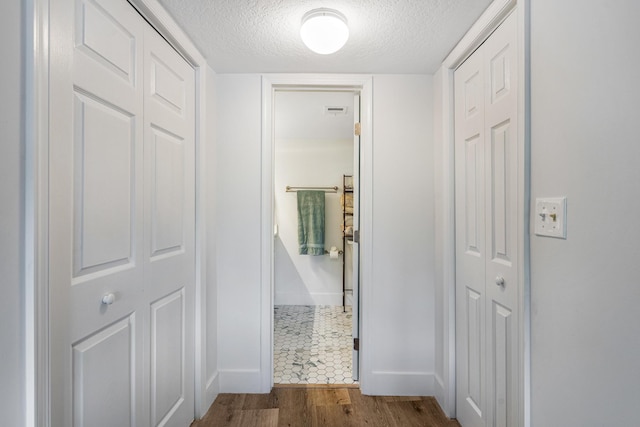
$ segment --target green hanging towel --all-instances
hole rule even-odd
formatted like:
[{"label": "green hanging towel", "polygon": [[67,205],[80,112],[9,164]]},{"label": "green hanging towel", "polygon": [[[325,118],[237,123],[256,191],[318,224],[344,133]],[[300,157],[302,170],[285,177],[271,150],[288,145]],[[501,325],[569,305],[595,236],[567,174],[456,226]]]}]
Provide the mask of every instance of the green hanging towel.
[{"label": "green hanging towel", "polygon": [[325,191],[297,191],[297,197],[298,219],[298,232],[299,254],[306,255],[324,255],[325,211]]}]

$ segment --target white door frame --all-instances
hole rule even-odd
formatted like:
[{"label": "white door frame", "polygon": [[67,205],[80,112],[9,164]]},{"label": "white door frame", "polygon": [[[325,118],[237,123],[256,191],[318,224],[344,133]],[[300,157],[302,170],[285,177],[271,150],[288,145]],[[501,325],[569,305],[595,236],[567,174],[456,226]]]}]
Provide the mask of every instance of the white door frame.
[{"label": "white door frame", "polygon": [[[25,418],[27,427],[50,427],[50,391],[49,306],[48,253],[49,195],[48,191],[49,121],[49,62],[56,59],[49,56],[50,29],[49,24],[50,15],[49,0],[27,0],[25,6],[25,87],[25,217],[24,235],[25,343]],[[196,303],[195,322],[195,401],[194,416],[200,417],[205,414],[217,392],[206,384],[206,292],[206,186],[206,87],[207,61],[157,0],[128,0],[187,61],[194,69],[196,77],[196,178],[195,267],[196,271],[195,296]]]},{"label": "white door frame", "polygon": [[[362,127],[361,146],[361,181],[360,226],[362,241],[360,248],[361,270],[360,283],[371,283],[372,225],[372,183],[373,179],[372,166],[372,77],[368,75],[277,74],[267,74],[262,76],[262,154],[261,243],[261,294],[260,298],[261,314],[261,341],[260,348],[261,392],[268,393],[273,386],[273,329],[274,273],[273,205],[274,195],[273,181],[274,143],[273,115],[274,107],[274,91],[280,88],[290,87],[329,88],[352,88],[361,90],[361,123]],[[367,332],[371,330],[371,320],[368,315],[367,304],[372,300],[370,286],[360,286],[360,305],[361,309],[360,334],[361,348],[367,349]],[[360,351],[360,388],[365,392],[371,372],[370,355],[365,351]]]},{"label": "white door frame", "polygon": [[518,98],[518,190],[518,212],[517,225],[518,229],[519,301],[519,330],[520,387],[518,391],[519,411],[519,427],[530,426],[530,353],[529,270],[529,200],[530,196],[529,161],[530,156],[529,61],[529,0],[494,0],[443,62],[440,72],[441,80],[441,99],[436,101],[441,103],[443,121],[435,126],[441,126],[442,148],[442,157],[436,160],[442,162],[442,190],[443,266],[443,286],[444,290],[443,325],[444,378],[442,378],[442,395],[438,397],[446,415],[454,417],[456,412],[455,367],[455,280],[454,153],[454,94],[453,79],[455,69],[475,51],[514,9],[518,19],[518,71],[519,75]]}]

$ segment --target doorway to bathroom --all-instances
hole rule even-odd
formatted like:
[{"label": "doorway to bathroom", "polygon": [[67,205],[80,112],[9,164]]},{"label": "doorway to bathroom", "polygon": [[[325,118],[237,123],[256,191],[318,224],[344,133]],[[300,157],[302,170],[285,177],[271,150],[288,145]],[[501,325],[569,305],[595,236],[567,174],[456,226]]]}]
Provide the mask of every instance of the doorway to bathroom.
[{"label": "doorway to bathroom", "polygon": [[273,92],[273,212],[274,232],[273,257],[273,384],[355,384],[358,380],[358,275],[359,173],[360,145],[358,128],[360,119],[360,95],[358,90],[341,88],[282,88]]}]

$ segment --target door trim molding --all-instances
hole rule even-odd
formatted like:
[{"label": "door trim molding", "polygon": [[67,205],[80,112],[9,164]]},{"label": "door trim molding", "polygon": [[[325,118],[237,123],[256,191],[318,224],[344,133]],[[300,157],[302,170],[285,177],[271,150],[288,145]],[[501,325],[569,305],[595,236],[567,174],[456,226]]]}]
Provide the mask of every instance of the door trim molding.
[{"label": "door trim molding", "polygon": [[[24,239],[25,339],[25,424],[29,427],[49,427],[51,410],[49,326],[48,225],[49,221],[48,164],[50,130],[49,125],[50,25],[50,0],[26,0],[24,13],[25,37],[25,185],[24,206],[25,212]],[[200,417],[204,415],[217,394],[217,381],[206,380],[206,240],[206,113],[207,61],[157,0],[126,0],[194,67],[196,82],[196,121],[195,138],[196,158],[195,255],[196,259],[195,368],[195,416]],[[208,390],[206,385],[216,386],[216,390]]]},{"label": "door trim molding", "polygon": [[447,69],[454,70],[468,58],[489,36],[506,18],[516,7],[523,0],[495,0],[483,13],[444,60],[442,66]]},{"label": "door trim molding", "polygon": [[[260,378],[260,391],[268,393],[273,386],[273,317],[274,287],[273,202],[274,195],[273,172],[273,113],[274,91],[279,88],[292,87],[325,88],[352,88],[361,90],[361,118],[362,128],[360,173],[361,177],[361,194],[360,229],[364,239],[360,246],[361,272],[360,283],[371,283],[372,271],[372,200],[373,165],[372,161],[373,139],[372,113],[373,79],[371,75],[262,74],[262,114],[261,229],[261,290],[260,303],[261,309]],[[364,394],[372,386],[371,355],[366,350],[369,346],[368,332],[372,330],[371,310],[367,310],[367,304],[372,301],[371,288],[367,286],[360,286],[360,333],[361,345],[365,350],[360,352],[360,385]]]},{"label": "door trim molding", "polygon": [[519,337],[520,389],[518,393],[520,427],[528,427],[530,423],[530,333],[529,294],[529,201],[530,197],[529,160],[530,156],[529,61],[529,4],[531,0],[494,0],[445,59],[436,75],[437,92],[442,96],[434,101],[441,107],[441,121],[436,124],[436,144],[441,144],[441,156],[435,160],[442,165],[441,186],[437,191],[443,195],[440,210],[441,223],[435,226],[442,229],[442,277],[443,299],[442,324],[443,378],[436,374],[436,398],[447,416],[456,417],[455,329],[455,255],[454,176],[454,95],[453,78],[455,69],[467,59],[512,12],[518,14],[518,70],[519,76],[518,99],[518,160],[519,164],[518,189],[518,211],[519,317]]},{"label": "door trim molding", "polygon": [[23,266],[24,288],[24,344],[25,360],[24,373],[25,425],[29,427],[50,427],[50,387],[49,344],[48,229],[49,195],[48,191],[49,117],[49,0],[28,0],[25,4],[24,24],[25,30],[25,99],[24,122],[25,147],[24,242],[24,262]]}]

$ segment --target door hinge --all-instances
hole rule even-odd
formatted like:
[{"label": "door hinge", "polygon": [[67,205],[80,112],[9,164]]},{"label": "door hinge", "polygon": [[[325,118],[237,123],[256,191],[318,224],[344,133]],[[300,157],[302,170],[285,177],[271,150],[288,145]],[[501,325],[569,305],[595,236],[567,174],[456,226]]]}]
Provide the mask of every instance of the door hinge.
[{"label": "door hinge", "polygon": [[355,123],[354,130],[355,137],[356,136],[360,136],[361,134],[361,125],[358,121],[358,123]]},{"label": "door hinge", "polygon": [[359,351],[359,338],[354,338],[354,343],[353,348],[355,351]]},{"label": "door hinge", "polygon": [[353,242],[359,244],[360,242],[360,235],[359,230],[354,230],[353,235]]}]

